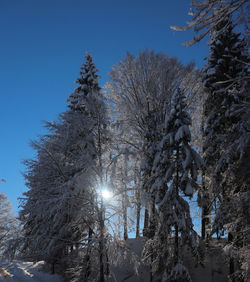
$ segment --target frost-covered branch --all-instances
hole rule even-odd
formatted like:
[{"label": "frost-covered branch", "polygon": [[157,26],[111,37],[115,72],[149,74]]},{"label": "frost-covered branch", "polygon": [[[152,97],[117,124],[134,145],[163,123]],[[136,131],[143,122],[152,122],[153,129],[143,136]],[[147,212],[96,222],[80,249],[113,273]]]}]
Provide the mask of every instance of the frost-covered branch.
[{"label": "frost-covered branch", "polygon": [[[172,29],[178,31],[184,31],[192,28],[196,33],[200,33],[198,36],[194,37],[191,41],[184,43],[185,46],[189,46],[197,43],[203,39],[207,35],[212,31],[221,23],[227,19],[235,16],[237,24],[244,23],[246,28],[246,32],[249,32],[249,24],[248,20],[249,4],[247,0],[225,0],[223,1],[219,0],[211,1],[203,0],[201,1],[192,1],[191,6],[191,10],[189,14],[193,17],[193,20],[183,27],[171,26]],[[222,34],[226,30],[227,26],[222,26],[220,30],[218,30],[218,35]],[[212,39],[216,41],[216,37]]]}]

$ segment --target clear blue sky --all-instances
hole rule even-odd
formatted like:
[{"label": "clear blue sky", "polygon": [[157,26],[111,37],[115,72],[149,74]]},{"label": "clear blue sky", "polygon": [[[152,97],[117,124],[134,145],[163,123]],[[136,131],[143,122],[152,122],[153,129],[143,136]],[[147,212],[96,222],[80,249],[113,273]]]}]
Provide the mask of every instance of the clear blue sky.
[{"label": "clear blue sky", "polygon": [[56,119],[58,114],[66,109],[66,99],[75,87],[74,82],[78,75],[85,54],[87,50],[93,55],[95,63],[103,78],[99,84],[103,85],[108,80],[108,73],[113,65],[124,58],[127,51],[134,54],[147,48],[157,51],[162,51],[171,56],[176,56],[184,63],[196,60],[198,67],[202,66],[208,51],[205,41],[193,47],[183,47],[181,43],[191,38],[193,32],[177,32],[170,30],[169,25],[177,25],[181,26],[191,18],[187,15],[190,1],[184,0],[173,1],[168,0],[66,0],[0,0],[0,86],[1,100],[0,123],[1,132],[0,161],[0,178],[6,179],[6,183],[0,183],[0,192],[5,192],[12,204],[16,213],[18,209],[18,199],[26,189],[21,171],[25,171],[21,161],[34,155],[33,151],[29,146],[29,141],[45,131],[42,127],[42,121]]}]

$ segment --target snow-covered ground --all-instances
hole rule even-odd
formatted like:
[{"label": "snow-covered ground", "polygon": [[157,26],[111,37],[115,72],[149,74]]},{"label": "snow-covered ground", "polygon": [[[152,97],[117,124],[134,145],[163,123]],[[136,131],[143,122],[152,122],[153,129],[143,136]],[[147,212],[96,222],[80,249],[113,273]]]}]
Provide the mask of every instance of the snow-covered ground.
[{"label": "snow-covered ground", "polygon": [[[227,276],[228,268],[226,260],[222,250],[223,246],[223,240],[219,241],[215,239],[210,241],[209,251],[205,254],[204,261],[204,266],[198,265],[197,266],[195,262],[192,257],[191,252],[187,250],[187,248],[184,249],[184,264],[188,269],[193,282],[227,282],[228,280]],[[140,261],[141,255],[143,248],[145,240],[142,238],[138,239],[128,239],[126,243],[128,250],[128,258],[116,267],[112,266],[111,267],[112,278],[110,278],[109,282],[150,282],[150,276],[149,267],[145,266],[142,262],[138,266],[136,272],[136,265],[131,258],[133,254],[137,256],[138,261]]]},{"label": "snow-covered ground", "polygon": [[1,260],[0,265],[0,281],[7,282],[15,281],[16,282],[50,282],[62,282],[63,280],[60,276],[56,275],[51,275],[47,273],[42,272],[41,270],[43,266],[44,262],[36,262],[38,263],[34,264],[31,262],[24,262],[18,261],[6,262],[8,261],[2,262]]},{"label": "snow-covered ground", "polygon": [[[195,265],[190,252],[185,247],[184,252],[184,264],[188,269],[193,282],[224,282],[228,281],[227,277],[228,269],[227,263],[222,251],[223,247],[223,240],[218,241],[215,239],[210,241],[209,250],[204,257],[204,266],[199,265]],[[116,265],[111,265],[111,276],[108,281],[111,282],[150,282],[150,276],[149,267],[143,264],[141,260],[141,255],[145,241],[144,237],[138,239],[128,239],[125,244],[126,246],[126,256]],[[63,278],[58,275],[51,275],[43,271],[44,267],[44,262],[36,262],[38,263],[16,261],[10,262],[0,262],[0,282],[7,282],[11,281],[20,282],[26,281],[31,282],[62,282]]]},{"label": "snow-covered ground", "polygon": [[110,279],[109,282],[119,282],[123,281],[130,282],[150,282],[149,267],[144,265],[143,264],[141,260],[141,255],[145,241],[143,238],[135,239],[134,237],[133,239],[129,239],[126,241],[127,251],[127,258],[122,262],[116,266],[111,266],[111,274],[112,274]]}]

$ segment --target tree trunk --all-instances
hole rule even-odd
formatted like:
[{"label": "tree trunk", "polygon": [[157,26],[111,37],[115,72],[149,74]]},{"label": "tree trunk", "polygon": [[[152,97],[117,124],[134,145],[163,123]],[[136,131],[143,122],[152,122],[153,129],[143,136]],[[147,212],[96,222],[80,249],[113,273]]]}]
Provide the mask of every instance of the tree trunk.
[{"label": "tree trunk", "polygon": [[153,276],[152,265],[152,261],[151,259],[150,266],[150,282],[153,282]]},{"label": "tree trunk", "polygon": [[[153,196],[151,200],[151,208],[150,221],[148,231],[148,238],[153,238],[155,234],[156,228],[156,223],[155,212],[156,214],[155,207],[155,197]],[[153,252],[152,254],[151,252],[150,259],[150,282],[154,281],[153,280],[153,274],[152,265],[154,258]]]},{"label": "tree trunk", "polygon": [[101,198],[101,202],[100,219],[100,242],[99,246],[100,250],[99,256],[100,270],[100,282],[105,282],[104,273],[104,265],[103,261],[104,249],[104,228],[103,211],[103,201]]},{"label": "tree trunk", "polygon": [[[231,255],[230,257],[229,262],[229,274],[231,275],[235,272],[234,265],[234,259]],[[228,243],[231,243],[233,241],[233,237],[232,233],[229,232],[228,235]],[[232,282],[236,281],[234,280],[236,279],[232,279]]]},{"label": "tree trunk", "polygon": [[51,274],[54,275],[55,273],[55,262],[52,262],[51,267]]},{"label": "tree trunk", "polygon": [[143,236],[147,237],[148,236],[148,232],[149,218],[149,213],[147,205],[145,208],[144,219],[143,235]]},{"label": "tree trunk", "polygon": [[202,239],[206,239],[208,237],[208,233],[207,231],[210,219],[209,218],[209,209],[207,207],[203,207],[202,210],[202,230],[201,230]]},{"label": "tree trunk", "polygon": [[126,198],[127,194],[126,196],[126,190],[123,195],[123,218],[124,234],[123,232],[124,236],[124,240],[127,240],[128,238],[127,222],[127,203]]},{"label": "tree trunk", "polygon": [[[207,238],[208,236],[208,228],[210,224],[210,210],[207,206],[207,204],[203,204],[202,209],[201,226],[201,235],[203,240]],[[209,194],[207,190],[206,192],[205,176],[205,172],[203,170],[202,177],[202,189],[203,193],[202,197],[207,197],[209,198]],[[210,199],[205,199],[208,203],[209,206],[210,204]]]},{"label": "tree trunk", "polygon": [[139,238],[140,236],[140,223],[141,205],[141,199],[140,188],[141,188],[139,184],[140,184],[141,176],[136,167],[134,169],[134,183],[136,191],[136,196],[135,194],[136,200],[136,238]]},{"label": "tree trunk", "polygon": [[204,208],[202,208],[202,212],[201,225],[202,225],[201,228],[202,230],[201,231],[202,239],[204,240],[206,237],[206,225],[205,216],[205,212]]},{"label": "tree trunk", "polygon": [[137,208],[136,213],[136,238],[139,238],[140,236],[140,219],[141,205],[140,192],[138,188],[137,187],[136,194],[136,206],[137,204],[136,210]]},{"label": "tree trunk", "polygon": [[87,279],[85,279],[87,282],[89,275],[90,277],[91,271],[91,244],[93,232],[92,228],[89,227],[88,242],[86,258],[86,269],[85,278]]},{"label": "tree trunk", "polygon": [[127,189],[128,171],[128,162],[127,155],[125,155],[124,160],[124,173],[123,177],[124,191],[122,194],[122,200],[123,218],[123,234],[124,240],[126,240],[128,239],[128,235],[127,218],[127,212],[128,200]]},{"label": "tree trunk", "polygon": [[178,232],[178,227],[179,226],[175,225],[175,264],[179,263],[178,262],[179,254],[179,247]]},{"label": "tree trunk", "polygon": [[105,273],[108,277],[110,273],[110,267],[109,258],[107,252],[107,250],[105,250],[106,260],[106,269]]},{"label": "tree trunk", "polygon": [[[103,260],[104,256],[104,226],[105,214],[104,207],[103,198],[101,195],[101,202],[99,215],[100,225],[100,232],[99,255],[99,266],[100,278],[100,282],[105,282],[104,271],[104,264]],[[97,152],[99,164],[99,175],[101,188],[103,185],[103,174],[102,155],[102,147],[101,136],[102,136],[100,119],[100,115],[98,115],[98,143]]]},{"label": "tree trunk", "polygon": [[151,203],[151,210],[149,222],[148,235],[149,238],[153,238],[155,234],[156,228],[156,215],[155,202],[155,198],[156,197],[152,196]]},{"label": "tree trunk", "polygon": [[[203,240],[205,239],[206,235],[206,220],[205,222],[206,214],[205,208],[202,204],[202,209],[201,224],[201,235]],[[202,175],[202,190],[204,194],[205,188],[205,174],[203,170]],[[201,196],[204,197],[204,195]]]}]

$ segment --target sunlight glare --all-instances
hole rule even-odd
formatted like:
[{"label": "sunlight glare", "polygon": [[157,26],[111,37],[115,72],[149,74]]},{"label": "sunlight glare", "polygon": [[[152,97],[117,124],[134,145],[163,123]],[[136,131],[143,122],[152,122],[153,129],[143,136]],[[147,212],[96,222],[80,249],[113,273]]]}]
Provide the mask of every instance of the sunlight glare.
[{"label": "sunlight glare", "polygon": [[103,190],[102,191],[102,196],[104,199],[108,199],[112,197],[112,192],[108,191],[110,190],[105,189]]}]

